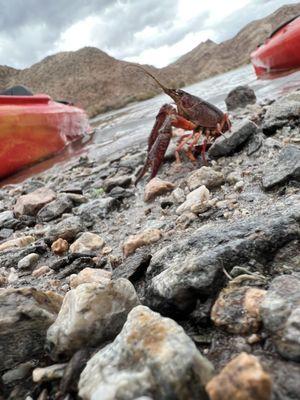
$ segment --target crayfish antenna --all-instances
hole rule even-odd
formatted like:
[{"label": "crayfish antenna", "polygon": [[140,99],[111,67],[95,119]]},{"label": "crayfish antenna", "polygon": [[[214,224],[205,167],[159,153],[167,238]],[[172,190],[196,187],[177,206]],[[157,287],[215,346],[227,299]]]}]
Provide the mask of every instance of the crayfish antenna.
[{"label": "crayfish antenna", "polygon": [[161,88],[165,93],[167,93],[169,89],[164,86],[156,77],[145,68],[140,65],[134,64],[130,64],[132,65],[128,65],[124,68],[129,68],[131,67],[136,68],[141,70],[146,74],[152,78]]}]

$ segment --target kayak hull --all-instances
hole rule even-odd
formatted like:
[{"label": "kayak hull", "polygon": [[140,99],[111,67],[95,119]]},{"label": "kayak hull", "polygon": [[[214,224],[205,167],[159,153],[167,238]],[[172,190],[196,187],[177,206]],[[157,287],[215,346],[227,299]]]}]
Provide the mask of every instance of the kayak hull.
[{"label": "kayak hull", "polygon": [[89,126],[87,117],[84,111],[79,108],[69,105],[62,104],[51,100],[50,96],[42,95],[36,95],[34,96],[0,96],[0,179],[6,177],[32,164],[49,157],[60,151],[71,142],[80,138],[89,131]]},{"label": "kayak hull", "polygon": [[271,77],[284,72],[300,69],[300,17],[297,18],[283,26],[274,33],[271,37],[266,40],[266,42],[251,53],[251,61],[255,70],[255,72],[258,78]]}]

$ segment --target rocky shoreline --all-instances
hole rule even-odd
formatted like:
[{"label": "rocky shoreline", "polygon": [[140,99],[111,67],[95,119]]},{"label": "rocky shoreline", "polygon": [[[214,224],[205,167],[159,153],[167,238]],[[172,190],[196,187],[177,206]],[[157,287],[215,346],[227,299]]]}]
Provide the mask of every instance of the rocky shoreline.
[{"label": "rocky shoreline", "polygon": [[210,163],[207,167],[184,160],[180,168],[174,162],[174,142],[157,177],[148,184],[145,179],[135,188],[132,182],[145,160],[145,150],[133,147],[120,154],[109,156],[103,165],[83,156],[60,168],[49,170],[20,184],[4,186],[0,193],[0,399],[95,399],[107,400],[154,399],[220,399],[291,400],[299,398],[300,348],[300,121],[300,91],[295,91],[273,102],[250,104],[232,111],[233,131],[219,138],[209,150]]}]

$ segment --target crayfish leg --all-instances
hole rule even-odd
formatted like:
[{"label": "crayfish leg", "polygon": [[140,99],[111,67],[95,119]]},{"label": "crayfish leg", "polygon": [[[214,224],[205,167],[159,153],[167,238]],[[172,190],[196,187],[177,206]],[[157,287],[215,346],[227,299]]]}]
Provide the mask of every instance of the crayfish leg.
[{"label": "crayfish leg", "polygon": [[182,150],[184,146],[187,142],[193,135],[193,133],[189,134],[185,134],[181,136],[177,144],[177,146],[175,150],[175,154],[176,162],[178,164],[182,163],[181,162],[180,156],[178,152]]}]

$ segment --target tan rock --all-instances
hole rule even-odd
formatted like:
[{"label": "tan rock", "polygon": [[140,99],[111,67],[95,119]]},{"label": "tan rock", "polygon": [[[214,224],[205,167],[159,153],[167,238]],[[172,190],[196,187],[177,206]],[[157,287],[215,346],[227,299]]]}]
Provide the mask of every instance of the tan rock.
[{"label": "tan rock", "polygon": [[8,280],[6,276],[0,275],[0,287],[1,287],[7,284],[8,282]]},{"label": "tan rock", "polygon": [[221,291],[212,309],[211,318],[216,326],[222,327],[227,331],[231,333],[241,334],[252,333],[256,332],[261,326],[260,306],[267,292],[264,290],[248,286],[238,287],[233,287],[229,286]]},{"label": "tan rock", "polygon": [[52,243],[51,248],[52,252],[59,255],[64,253],[68,250],[69,246],[68,242],[64,239],[60,238],[58,239]]},{"label": "tan rock", "polygon": [[57,197],[54,191],[46,187],[42,187],[28,194],[20,196],[16,203],[14,207],[14,211],[17,216],[26,214],[27,215],[36,215],[37,213],[43,206],[52,201]]},{"label": "tan rock", "polygon": [[25,247],[34,242],[35,240],[36,239],[32,236],[26,236],[15,239],[12,239],[0,244],[0,251],[10,250],[14,248],[20,248]]},{"label": "tan rock", "polygon": [[107,283],[111,278],[112,272],[101,269],[91,268],[87,267],[80,271],[79,274],[75,275],[75,274],[70,277],[70,286],[71,288],[75,288],[80,285],[86,283],[98,282],[99,283]]},{"label": "tan rock", "polygon": [[213,378],[206,386],[206,390],[208,393],[211,400],[232,400],[236,399],[241,400],[270,400],[271,398],[272,384],[270,376],[263,369],[257,357],[244,353],[242,353],[229,362],[218,375]]},{"label": "tan rock", "polygon": [[158,229],[148,229],[143,232],[137,235],[133,235],[129,237],[123,246],[123,252],[125,257],[135,252],[136,249],[156,242],[161,238],[162,234],[160,230]]},{"label": "tan rock", "polygon": [[204,166],[199,169],[191,173],[187,179],[187,183],[189,188],[191,191],[203,185],[210,189],[217,187],[218,187],[224,183],[224,177],[222,173],[216,171],[210,167],[209,167]]},{"label": "tan rock", "polygon": [[98,235],[93,233],[88,232],[84,232],[70,247],[70,251],[73,253],[77,253],[94,252],[100,251],[103,247],[105,243],[103,239]]},{"label": "tan rock", "polygon": [[147,185],[145,187],[144,197],[144,201],[147,202],[155,199],[156,197],[169,192],[173,190],[176,186],[170,182],[159,179],[161,178],[154,177],[156,178],[151,179]]},{"label": "tan rock", "polygon": [[203,203],[208,201],[210,196],[210,192],[209,191],[205,186],[201,186],[188,194],[184,203],[179,206],[176,211],[177,214],[181,214],[188,211],[191,211],[191,208],[194,207],[202,205]]},{"label": "tan rock", "polygon": [[32,276],[36,277],[40,277],[43,276],[52,271],[52,269],[47,266],[42,266],[36,269],[32,272]]},{"label": "tan rock", "polygon": [[102,250],[101,254],[103,255],[107,255],[111,253],[113,249],[109,246],[105,246]]}]

